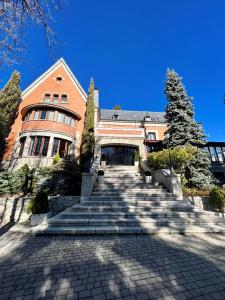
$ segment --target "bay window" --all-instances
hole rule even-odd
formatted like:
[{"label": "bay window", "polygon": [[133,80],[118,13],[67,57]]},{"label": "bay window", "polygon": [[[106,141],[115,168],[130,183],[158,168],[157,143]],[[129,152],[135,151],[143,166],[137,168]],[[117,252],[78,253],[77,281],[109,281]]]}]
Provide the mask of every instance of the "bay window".
[{"label": "bay window", "polygon": [[48,147],[49,143],[49,137],[43,136],[32,136],[29,150],[29,155],[32,156],[47,156]]}]

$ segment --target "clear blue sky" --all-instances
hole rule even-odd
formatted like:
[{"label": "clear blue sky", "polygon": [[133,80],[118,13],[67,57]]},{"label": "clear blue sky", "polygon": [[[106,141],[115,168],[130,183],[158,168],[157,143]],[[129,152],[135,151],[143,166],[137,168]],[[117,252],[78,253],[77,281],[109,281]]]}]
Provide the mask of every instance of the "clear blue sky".
[{"label": "clear blue sky", "polygon": [[[225,141],[225,106],[222,101],[225,93],[225,0],[219,0],[106,0],[67,0],[68,3],[60,15],[55,15],[55,23],[54,27],[58,34],[60,46],[57,52],[58,57],[63,56],[84,88],[88,88],[90,77],[94,77],[96,87],[100,88],[100,103],[102,108],[112,108],[116,104],[120,104],[123,109],[134,110],[163,111],[166,105],[166,99],[163,92],[164,88],[165,74],[167,67],[175,69],[182,77],[189,95],[194,97],[194,103],[196,110],[196,119],[202,123],[209,140],[220,141]],[[49,67],[53,62],[49,56],[41,30],[32,28],[28,30],[27,37],[28,48],[25,62],[15,67],[22,73],[21,87],[24,88]],[[7,68],[1,71],[2,84],[6,81],[13,68]]]}]

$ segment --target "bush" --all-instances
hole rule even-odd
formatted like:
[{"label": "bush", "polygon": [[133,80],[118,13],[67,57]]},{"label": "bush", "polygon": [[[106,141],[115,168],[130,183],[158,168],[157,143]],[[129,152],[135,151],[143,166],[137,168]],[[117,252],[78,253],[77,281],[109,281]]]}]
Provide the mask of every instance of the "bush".
[{"label": "bush", "polygon": [[168,149],[164,149],[160,151],[148,154],[147,160],[148,166],[154,169],[155,170],[162,169],[166,169],[170,167],[170,158],[171,156],[171,161],[174,169],[179,173],[183,173],[186,167],[194,157],[196,151],[192,146],[188,146],[186,147],[178,147],[170,149],[170,154]]},{"label": "bush", "polygon": [[46,190],[40,190],[42,191],[38,191],[35,197],[36,198],[31,199],[26,210],[28,214],[29,213],[36,214],[47,213],[48,211],[48,194]]},{"label": "bush", "polygon": [[60,158],[59,153],[56,153],[53,158],[53,165],[58,164],[58,163],[60,160]]},{"label": "bush", "polygon": [[31,186],[29,186],[29,182],[31,178],[32,174],[32,172],[29,168],[27,164],[25,165],[19,169],[13,172],[8,172],[6,171],[0,172],[0,195],[15,194],[21,193],[26,194],[31,191]]},{"label": "bush", "polygon": [[140,157],[139,153],[140,152],[136,151],[134,153],[134,161],[139,161]]},{"label": "bush", "polygon": [[218,212],[224,212],[225,204],[225,193],[221,190],[218,188],[213,188],[210,193],[209,196],[209,205],[213,208],[220,211]]}]

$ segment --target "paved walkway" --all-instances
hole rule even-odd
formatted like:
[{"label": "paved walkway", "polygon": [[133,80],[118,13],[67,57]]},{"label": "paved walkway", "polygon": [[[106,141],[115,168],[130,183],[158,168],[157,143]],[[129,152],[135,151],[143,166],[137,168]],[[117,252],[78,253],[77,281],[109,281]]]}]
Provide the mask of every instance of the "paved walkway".
[{"label": "paved walkway", "polygon": [[219,235],[203,235],[188,237],[180,235],[175,236],[169,235],[151,236],[97,237],[34,237],[29,235],[9,232],[0,237],[0,299],[88,299],[139,299],[225,299],[225,236]]}]

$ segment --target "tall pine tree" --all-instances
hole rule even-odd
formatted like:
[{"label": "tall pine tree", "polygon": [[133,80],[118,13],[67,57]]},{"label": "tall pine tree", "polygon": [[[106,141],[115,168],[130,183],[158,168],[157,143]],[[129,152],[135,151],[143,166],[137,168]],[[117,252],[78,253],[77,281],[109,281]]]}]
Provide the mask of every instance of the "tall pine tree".
[{"label": "tall pine tree", "polygon": [[194,108],[192,103],[192,99],[188,96],[180,76],[173,70],[167,69],[167,77],[165,87],[165,92],[168,102],[166,109],[166,115],[165,117],[169,127],[167,132],[169,133],[169,143],[171,147],[184,146],[191,145],[195,147],[197,152],[193,161],[188,167],[186,171],[186,175],[190,185],[200,187],[205,187],[209,185],[211,181],[211,174],[209,170],[210,162],[207,154],[203,148],[206,142],[204,134],[201,125],[196,122],[194,118]]},{"label": "tall pine tree", "polygon": [[21,91],[19,86],[20,82],[20,73],[16,71],[15,70],[12,74],[10,79],[3,89],[0,92],[0,160],[1,162],[3,156],[6,145],[6,138],[10,132],[10,131],[18,112],[18,108],[21,101]]},{"label": "tall pine tree", "polygon": [[94,146],[94,142],[95,138],[94,139],[94,134],[90,134],[94,129],[94,113],[95,109],[94,96],[94,83],[93,79],[91,79],[88,92],[88,98],[87,102],[85,119],[84,128],[82,136],[81,153],[80,160],[81,168],[86,170],[90,169],[91,160],[93,157]]}]

